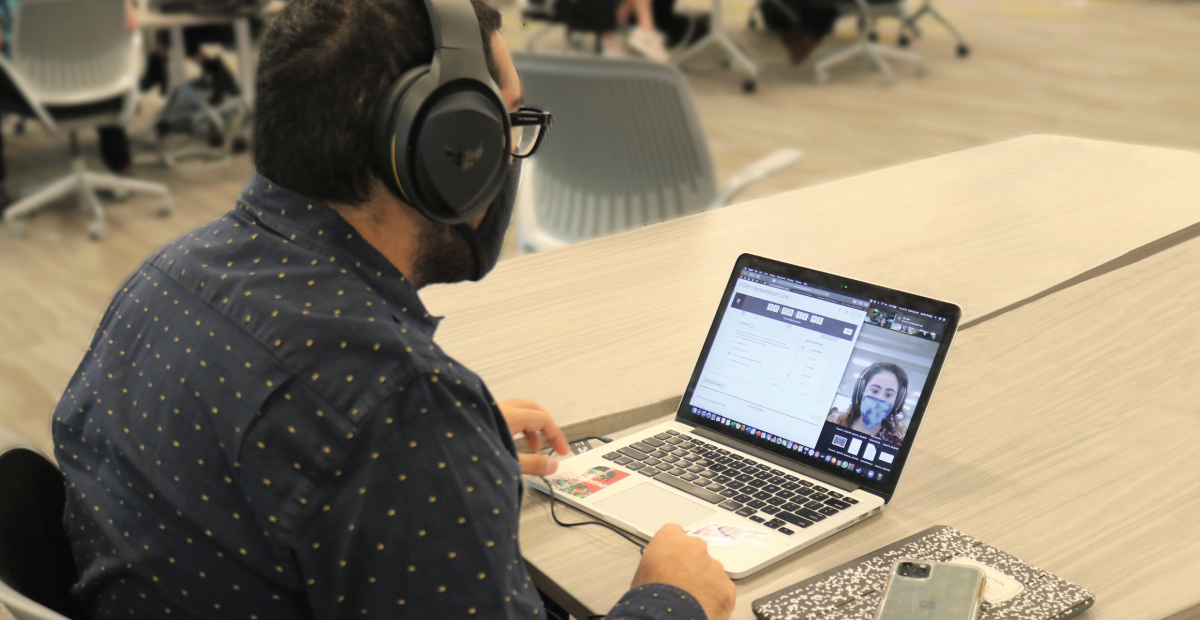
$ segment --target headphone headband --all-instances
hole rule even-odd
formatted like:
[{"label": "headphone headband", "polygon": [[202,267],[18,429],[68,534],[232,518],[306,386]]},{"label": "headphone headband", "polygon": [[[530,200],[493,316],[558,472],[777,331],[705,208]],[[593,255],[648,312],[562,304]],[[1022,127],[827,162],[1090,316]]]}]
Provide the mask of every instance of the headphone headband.
[{"label": "headphone headband", "polygon": [[434,49],[431,73],[438,81],[439,87],[457,79],[467,78],[480,81],[498,91],[498,87],[488,73],[483,45],[488,44],[483,39],[471,0],[424,0],[429,15],[433,34]]}]

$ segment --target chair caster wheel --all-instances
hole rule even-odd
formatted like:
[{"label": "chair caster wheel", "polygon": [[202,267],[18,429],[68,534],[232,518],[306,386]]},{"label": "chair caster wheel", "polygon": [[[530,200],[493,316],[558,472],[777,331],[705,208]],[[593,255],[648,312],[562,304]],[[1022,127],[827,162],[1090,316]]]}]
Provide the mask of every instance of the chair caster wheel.
[{"label": "chair caster wheel", "polygon": [[956,53],[959,58],[964,58],[968,57],[970,53],[970,49],[967,45],[963,44],[959,44],[956,49]]},{"label": "chair caster wheel", "polygon": [[25,225],[22,221],[15,220],[6,221],[5,224],[8,234],[11,238],[20,239],[26,237]]},{"label": "chair caster wheel", "polygon": [[159,217],[163,218],[167,218],[173,215],[173,206],[171,202],[167,201],[163,201],[159,206],[156,213]]},{"label": "chair caster wheel", "polygon": [[873,43],[877,43],[879,39],[878,33],[876,32],[870,32],[867,36],[868,40]]},{"label": "chair caster wheel", "polygon": [[224,137],[218,132],[213,131],[208,134],[207,141],[208,145],[213,148],[218,149],[222,147],[224,143]]},{"label": "chair caster wheel", "polygon": [[89,238],[93,241],[101,241],[107,236],[107,230],[105,224],[101,222],[95,221],[88,225],[87,233]]},{"label": "chair caster wheel", "polygon": [[248,151],[249,145],[247,140],[242,137],[236,137],[231,143],[231,152],[234,154],[239,154]]},{"label": "chair caster wheel", "polygon": [[747,79],[742,82],[742,88],[743,92],[747,94],[751,94],[755,92],[757,87],[756,79]]},{"label": "chair caster wheel", "polygon": [[909,38],[905,35],[901,35],[898,39],[898,45],[905,48],[909,46],[911,42]]}]

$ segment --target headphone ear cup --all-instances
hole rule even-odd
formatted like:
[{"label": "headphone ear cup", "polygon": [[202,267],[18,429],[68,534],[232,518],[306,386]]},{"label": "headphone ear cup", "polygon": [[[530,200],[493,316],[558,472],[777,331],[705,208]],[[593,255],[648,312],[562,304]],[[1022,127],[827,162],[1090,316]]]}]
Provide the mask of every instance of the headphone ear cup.
[{"label": "headphone ear cup", "polygon": [[[510,156],[507,148],[509,128],[508,112],[500,101],[468,83],[458,82],[438,89],[426,102],[426,109],[420,112],[419,122],[415,124],[409,142],[411,160],[408,171],[411,186],[406,191],[420,203],[426,217],[447,224],[458,224],[468,221],[486,209],[502,188],[506,179]],[[409,108],[406,101],[401,108]]]},{"label": "headphone ear cup", "polygon": [[907,394],[907,385],[898,391],[895,403],[893,409],[889,415],[894,415],[902,410]]},{"label": "headphone ear cup", "polygon": [[856,381],[855,387],[852,393],[852,397],[851,410],[858,410],[861,406],[863,395],[865,391],[866,375],[865,369]]},{"label": "headphone ear cup", "polygon": [[429,74],[430,65],[422,65],[407,71],[393,83],[381,101],[376,113],[373,137],[373,165],[376,175],[394,195],[403,200],[410,202],[397,178],[397,171],[403,164],[402,160],[405,154],[405,146],[394,142],[400,109],[416,83]]},{"label": "headphone ear cup", "polygon": [[501,190],[507,177],[509,118],[502,99],[465,81],[437,85],[428,65],[408,71],[389,90],[376,118],[374,163],[377,174],[395,195],[430,220],[447,224],[458,224],[469,220],[484,210]]}]

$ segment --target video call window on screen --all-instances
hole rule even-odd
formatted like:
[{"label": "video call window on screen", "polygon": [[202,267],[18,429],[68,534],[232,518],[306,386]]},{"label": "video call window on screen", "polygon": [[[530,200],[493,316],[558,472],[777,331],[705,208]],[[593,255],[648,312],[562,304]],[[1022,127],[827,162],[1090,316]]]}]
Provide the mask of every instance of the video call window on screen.
[{"label": "video call window on screen", "polygon": [[867,318],[841,379],[829,411],[827,421],[879,439],[898,448],[906,435],[909,423],[927,379],[944,329],[944,321],[873,302],[867,313]]},{"label": "video call window on screen", "polygon": [[945,327],[944,319],[872,299],[862,299],[749,269],[743,272],[734,289],[689,404],[706,417],[873,480],[884,480],[907,433],[912,414],[924,388]]}]

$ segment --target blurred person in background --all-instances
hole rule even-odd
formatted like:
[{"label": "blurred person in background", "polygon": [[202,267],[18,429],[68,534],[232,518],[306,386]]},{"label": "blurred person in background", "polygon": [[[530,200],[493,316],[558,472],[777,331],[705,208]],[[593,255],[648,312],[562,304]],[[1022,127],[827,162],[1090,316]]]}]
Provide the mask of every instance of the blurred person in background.
[{"label": "blurred person in background", "polygon": [[[657,28],[651,0],[563,0],[558,9],[568,23],[580,24],[585,29],[600,31],[602,55],[613,57],[622,57],[630,55],[630,48],[649,59],[663,63],[669,62],[669,57],[663,42],[663,37]],[[626,40],[622,39],[620,29],[627,25],[631,17],[636,17],[636,24],[629,33]]]},{"label": "blurred person in background", "polygon": [[[826,2],[818,0],[773,0],[760,3],[760,9],[767,27],[780,34],[781,38],[793,64],[798,64],[804,61],[826,36],[830,34],[839,15],[838,11]],[[782,3],[788,11],[786,11],[774,2]]]},{"label": "blurred person in background", "polygon": [[[231,72],[220,56],[209,56],[204,50],[202,46],[206,44],[232,45],[234,41],[233,27],[229,25],[207,25],[183,28],[184,47],[186,55],[200,66],[210,89],[209,104],[215,106],[220,105],[226,96],[237,96],[241,93],[238,84]],[[170,48],[170,32],[160,31],[156,37],[157,46],[149,53],[146,69],[140,83],[141,91],[147,91],[157,86],[162,94],[166,94],[168,84],[167,59]],[[255,19],[251,26],[257,29],[262,23]]]}]

